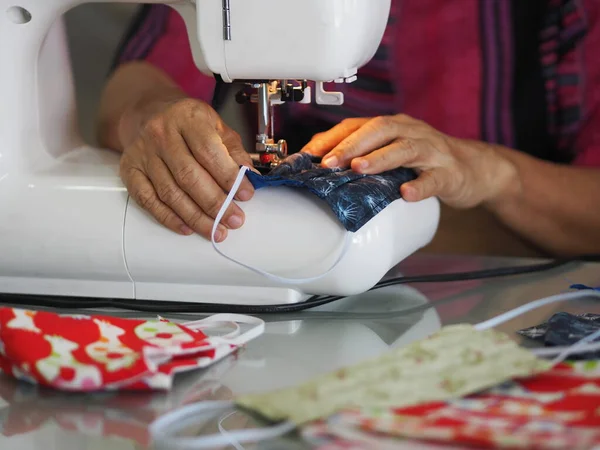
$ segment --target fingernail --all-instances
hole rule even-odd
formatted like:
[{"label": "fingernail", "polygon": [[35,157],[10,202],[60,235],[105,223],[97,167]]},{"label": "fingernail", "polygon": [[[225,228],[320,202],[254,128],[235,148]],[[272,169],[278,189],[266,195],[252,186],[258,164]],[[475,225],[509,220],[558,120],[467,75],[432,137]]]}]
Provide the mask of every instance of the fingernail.
[{"label": "fingernail", "polygon": [[226,231],[220,224],[215,232],[215,234],[214,238],[216,242],[222,242],[224,239],[226,235]]},{"label": "fingernail", "polygon": [[252,197],[252,193],[248,190],[244,189],[245,190],[238,191],[237,196],[239,200],[244,201],[248,201]]},{"label": "fingernail", "polygon": [[403,184],[400,188],[400,193],[403,199],[408,202],[412,202],[417,200],[417,194],[418,194],[416,190],[412,185],[408,184]]},{"label": "fingernail", "polygon": [[354,161],[358,161],[356,163],[359,169],[364,169],[368,167],[369,166],[369,162],[367,160],[361,159],[357,159]]},{"label": "fingernail", "polygon": [[233,215],[228,219],[227,224],[231,229],[236,229],[242,226],[243,222],[243,220],[240,216],[236,215]]},{"label": "fingernail", "polygon": [[181,225],[180,228],[181,233],[182,233],[185,235],[189,235],[193,234],[193,230],[187,226],[185,225]]},{"label": "fingernail", "polygon": [[321,163],[327,167],[336,167],[338,163],[338,161],[337,157],[333,156],[328,158],[327,158],[322,161],[323,162]]}]

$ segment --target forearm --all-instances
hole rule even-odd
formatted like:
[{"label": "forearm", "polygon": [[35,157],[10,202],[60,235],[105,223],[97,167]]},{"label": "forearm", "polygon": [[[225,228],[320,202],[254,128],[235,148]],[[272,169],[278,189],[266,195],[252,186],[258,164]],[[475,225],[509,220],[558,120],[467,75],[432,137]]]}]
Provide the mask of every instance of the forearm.
[{"label": "forearm", "polygon": [[516,168],[516,177],[498,197],[485,204],[502,222],[529,241],[551,254],[560,255],[570,255],[600,253],[600,210],[598,196],[600,192],[600,169],[579,168],[555,164],[539,160],[522,153],[500,147],[496,150],[513,163]]},{"label": "forearm", "polygon": [[144,62],[134,62],[122,66],[116,70],[109,80],[102,94],[99,111],[98,126],[98,140],[101,146],[115,150],[122,151],[135,138],[142,123],[166,104],[186,97],[185,93],[171,80],[159,70]]}]

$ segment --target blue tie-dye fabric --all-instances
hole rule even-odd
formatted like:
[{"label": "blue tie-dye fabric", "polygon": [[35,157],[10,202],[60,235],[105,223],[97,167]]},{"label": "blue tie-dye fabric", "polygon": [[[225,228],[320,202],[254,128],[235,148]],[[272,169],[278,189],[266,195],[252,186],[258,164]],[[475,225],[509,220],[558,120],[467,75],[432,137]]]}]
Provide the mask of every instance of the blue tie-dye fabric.
[{"label": "blue tie-dye fabric", "polygon": [[401,185],[416,178],[416,174],[412,169],[399,168],[376,175],[368,175],[360,174],[348,169],[336,169],[324,168],[317,164],[318,160],[306,153],[297,153],[290,156],[266,175],[260,175],[248,170],[247,175],[254,187],[258,189],[269,186],[285,186],[305,188],[327,202],[346,230],[353,232],[357,231],[373,217],[394,201],[401,198],[400,189]]},{"label": "blue tie-dye fabric", "polygon": [[[564,312],[560,312],[553,315],[547,322],[518,331],[519,334],[534,340],[542,342],[546,346],[569,346],[574,344],[586,337],[600,330],[600,314],[587,313],[576,315]],[[572,359],[596,359],[600,358],[600,352],[595,351],[575,356],[571,356]],[[593,342],[600,342],[599,338]]]}]

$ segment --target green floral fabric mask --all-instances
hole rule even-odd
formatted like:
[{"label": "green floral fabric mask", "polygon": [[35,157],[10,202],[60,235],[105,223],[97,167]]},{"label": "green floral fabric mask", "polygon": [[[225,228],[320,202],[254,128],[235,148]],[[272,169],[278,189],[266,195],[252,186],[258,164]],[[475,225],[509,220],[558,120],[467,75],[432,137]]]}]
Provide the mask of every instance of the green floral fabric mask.
[{"label": "green floral fabric mask", "polygon": [[431,337],[391,351],[375,359],[317,377],[301,385],[271,392],[239,396],[234,402],[240,407],[252,411],[274,422],[286,420],[299,425],[329,416],[343,409],[356,408],[399,407],[434,401],[441,401],[465,396],[497,385],[510,379],[529,376],[549,369],[550,363],[538,358],[529,351],[520,347],[506,335],[492,329],[479,331],[470,325],[447,326]]}]

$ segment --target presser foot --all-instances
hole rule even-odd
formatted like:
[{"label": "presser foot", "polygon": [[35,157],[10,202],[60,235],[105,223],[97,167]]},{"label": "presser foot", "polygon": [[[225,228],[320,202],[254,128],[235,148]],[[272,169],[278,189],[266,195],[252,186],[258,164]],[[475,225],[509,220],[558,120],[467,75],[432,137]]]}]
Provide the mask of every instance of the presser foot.
[{"label": "presser foot", "polygon": [[285,157],[280,156],[276,153],[272,153],[264,151],[250,154],[255,169],[256,169],[263,174],[267,173],[274,168],[278,166]]},{"label": "presser foot", "polygon": [[251,154],[254,165],[254,167],[262,173],[266,172],[279,165],[282,160],[286,158],[288,154],[287,147],[287,142],[284,140],[279,140],[276,144],[272,140],[263,135],[257,135],[256,152]]}]

